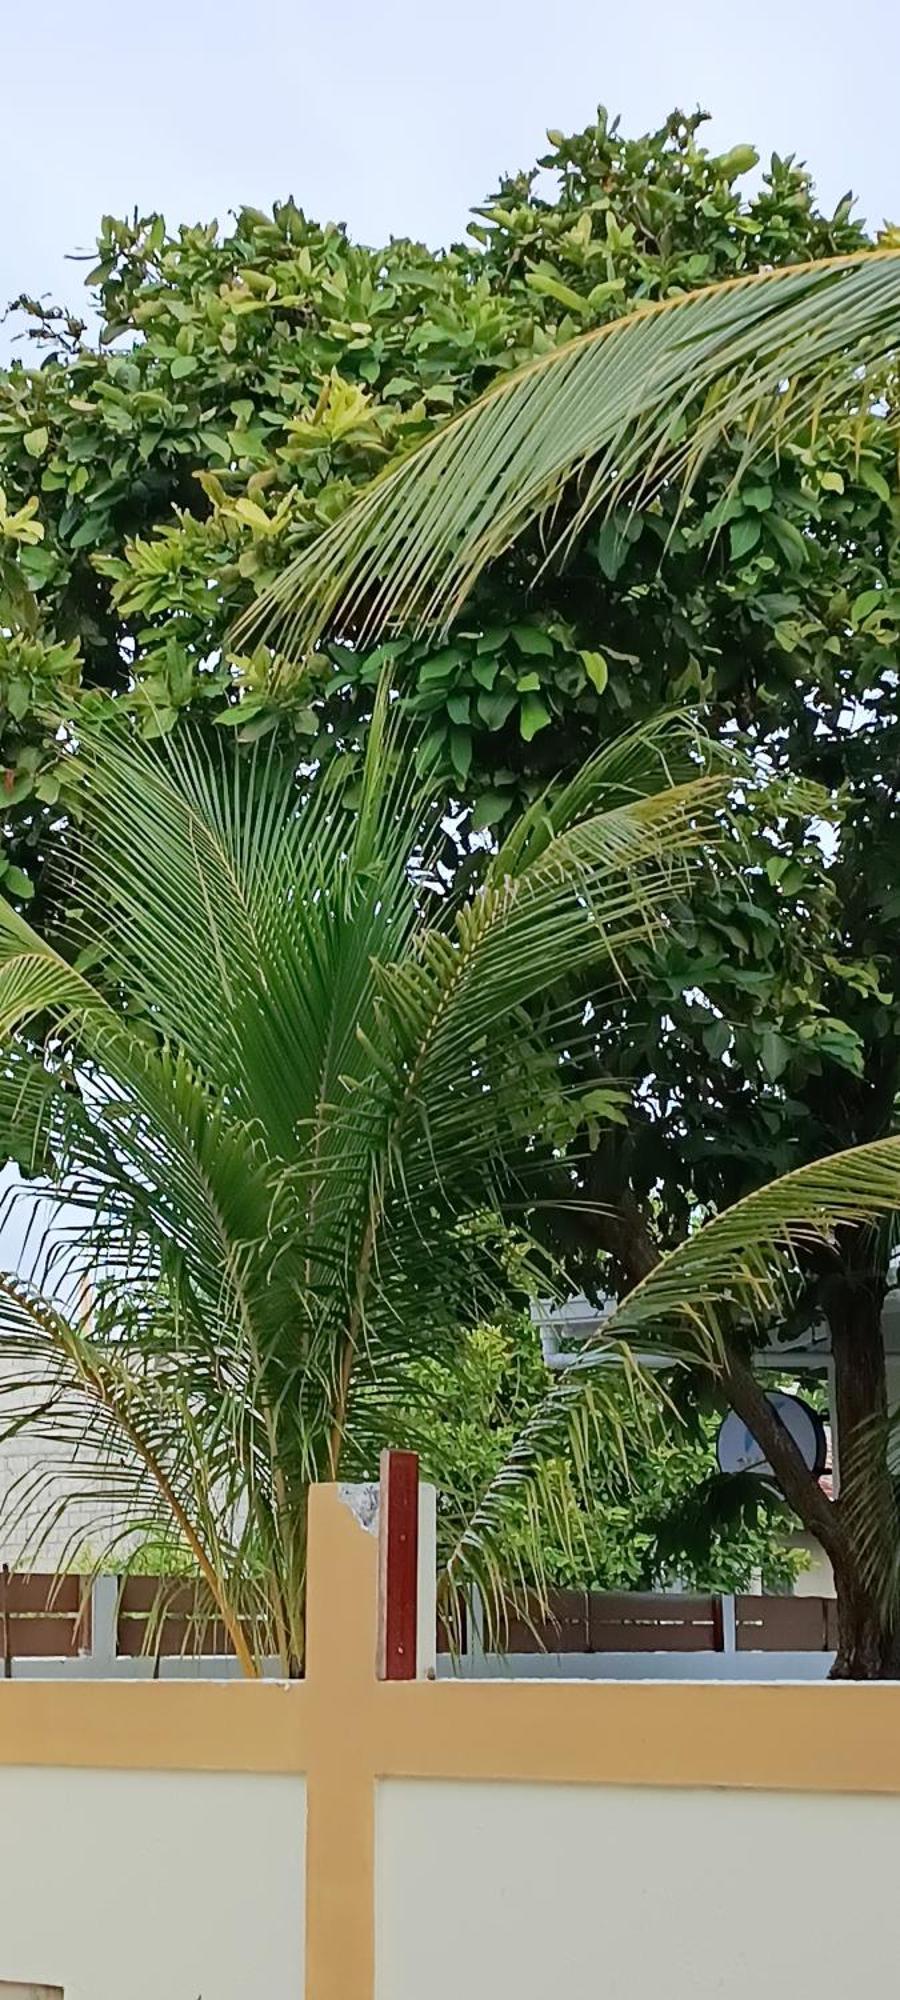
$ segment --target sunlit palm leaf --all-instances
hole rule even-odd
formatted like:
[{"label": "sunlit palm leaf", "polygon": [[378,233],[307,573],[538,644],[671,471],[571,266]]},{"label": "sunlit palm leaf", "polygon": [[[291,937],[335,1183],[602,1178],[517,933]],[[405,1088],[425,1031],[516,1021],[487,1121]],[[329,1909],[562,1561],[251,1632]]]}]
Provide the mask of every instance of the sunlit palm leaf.
[{"label": "sunlit palm leaf", "polygon": [[[331,625],[366,645],[393,623],[447,629],[483,568],[542,516],[547,557],[560,555],[593,514],[610,512],[621,499],[643,504],[669,480],[688,490],[714,445],[735,434],[750,457],[778,432],[802,427],[825,402],[867,394],[860,371],[895,349],[900,335],[900,252],[886,249],[753,274],[649,305],[562,346],[494,385],[479,401],[371,484],[359,500],[282,574],[242,621],[246,632],[274,633],[285,655],[306,651]],[[564,516],[554,511],[567,488],[572,502]]]}]

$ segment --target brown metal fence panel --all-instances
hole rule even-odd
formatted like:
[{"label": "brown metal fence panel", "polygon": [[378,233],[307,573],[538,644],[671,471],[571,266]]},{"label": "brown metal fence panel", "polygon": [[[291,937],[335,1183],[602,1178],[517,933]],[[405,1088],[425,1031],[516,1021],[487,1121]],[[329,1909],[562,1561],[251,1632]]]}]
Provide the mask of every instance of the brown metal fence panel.
[{"label": "brown metal fence panel", "polygon": [[712,1596],[675,1593],[596,1593],[552,1588],[545,1597],[507,1611],[503,1624],[502,1649],[507,1654],[535,1654],[543,1652],[570,1654],[659,1651],[697,1651],[722,1650],[721,1600]]},{"label": "brown metal fence panel", "polygon": [[591,1650],[608,1652],[673,1651],[708,1651],[721,1649],[721,1623],[718,1600],[706,1595],[643,1593],[604,1594],[591,1597]]},{"label": "brown metal fence panel", "polygon": [[229,1656],[234,1652],[224,1626],[210,1611],[205,1594],[193,1583],[148,1576],[124,1578],[120,1591],[117,1625],[117,1654],[122,1657]]},{"label": "brown metal fence panel", "polygon": [[829,1651],[834,1644],[827,1608],[830,1600],[818,1597],[769,1596],[765,1597],[737,1596],[735,1602],[737,1651]]},{"label": "brown metal fence panel", "polygon": [[[553,1589],[545,1597],[508,1608],[497,1648],[507,1654],[538,1654],[544,1652],[572,1655],[655,1652],[720,1652],[724,1650],[723,1600],[717,1595],[678,1593],[606,1593]],[[814,1651],[836,1649],[836,1609],[833,1599],[745,1595],[735,1597],[736,1646],[739,1651]]]},{"label": "brown metal fence panel", "polygon": [[[536,1597],[508,1606],[497,1650],[507,1654],[557,1653],[565,1655],[723,1651],[723,1603],[719,1596],[682,1593],[611,1593],[553,1589],[541,1600]],[[120,1584],[117,1617],[116,1652],[122,1658],[229,1657],[234,1653],[223,1624],[214,1615],[202,1586],[189,1580],[148,1577],[126,1577]],[[12,1573],[0,1567],[0,1669],[8,1677],[15,1659],[71,1658],[91,1652],[91,1582],[83,1577]],[[739,1652],[832,1652],[837,1646],[837,1611],[833,1598],[754,1595],[735,1596],[735,1645]],[[461,1628],[438,1619],[437,1642],[439,1652],[467,1650],[467,1620],[463,1611]],[[267,1650],[260,1630],[260,1650]]]},{"label": "brown metal fence panel", "polygon": [[74,1658],[91,1649],[91,1605],[89,1581],[83,1577],[11,1573],[4,1564],[0,1569],[0,1656],[5,1677],[9,1677],[15,1658]]},{"label": "brown metal fence panel", "polygon": [[508,1653],[583,1652],[590,1650],[589,1627],[589,1594],[571,1589],[555,1588],[550,1590],[544,1600],[533,1599],[517,1608],[510,1607],[501,1621],[503,1651]]}]

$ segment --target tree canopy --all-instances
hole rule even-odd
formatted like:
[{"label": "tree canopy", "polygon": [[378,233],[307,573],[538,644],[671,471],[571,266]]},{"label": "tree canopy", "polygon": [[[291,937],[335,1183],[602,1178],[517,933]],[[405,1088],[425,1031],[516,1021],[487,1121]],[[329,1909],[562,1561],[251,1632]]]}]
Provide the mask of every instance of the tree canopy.
[{"label": "tree canopy", "polygon": [[[582,534],[562,567],[543,566],[539,527],[491,564],[443,646],[403,632],[369,651],[331,639],[303,658],[232,645],[235,621],[341,515],[358,490],[505,374],[633,308],[752,270],[857,253],[871,241],[846,196],[830,217],[819,212],[808,172],[791,157],[775,157],[748,195],[741,178],[758,164],[751,146],[706,152],[700,117],[674,113],[658,133],[630,140],[603,114],[581,135],[551,134],[539,169],[508,177],[476,212],[468,241],[440,254],[404,241],[370,250],[308,220],[294,203],[169,233],[161,218],[105,219],[90,285],[103,327],[26,297],[20,303],[41,364],[0,377],[0,670],[4,771],[4,889],[52,918],[65,912],[65,840],[74,801],[54,730],[59,700],[80,688],[86,716],[127,708],[149,735],[170,733],[185,714],[248,745],[270,734],[353,786],[378,680],[387,665],[418,727],[418,756],[452,801],[445,863],[461,887],[480,866],[484,836],[501,836],[551,777],[564,779],[621,727],[689,702],[724,745],[741,737],[762,768],[820,784],[839,826],[760,812],[755,852],[740,875],[719,871],[664,951],[646,951],[638,990],[599,1011],[602,1063],[583,1060],[576,1081],[605,1095],[579,1185],[606,1219],[573,1227],[567,1248],[593,1281],[602,1251],[618,1284],[632,1283],[699,1212],[717,1209],[775,1170],[892,1129],[897,1081],[898,754],[896,456],[890,376],[882,403],[851,394],[804,434],[747,459],[740,431],[708,457],[685,505],[673,489]],[[818,1281],[835,1320],[863,1293],[876,1320],[887,1271],[887,1241],[853,1235]],[[881,1394],[871,1378],[865,1395],[844,1397],[848,1426]]]},{"label": "tree canopy", "polygon": [[[353,491],[502,374],[642,302],[771,264],[857,251],[867,240],[846,199],[826,218],[800,165],[777,157],[750,199],[739,191],[754,150],[703,151],[700,118],[676,115],[647,139],[627,140],[604,115],[571,139],[555,132],[538,171],[508,178],[476,213],[470,242],[439,254],[403,241],[369,251],[285,202],[270,217],[245,209],[230,230],[105,219],[89,284],[103,321],[98,344],[77,316],[21,301],[42,365],[0,377],[0,481],[5,497],[0,603],[6,889],[15,897],[37,886],[69,801],[47,709],[77,685],[100,707],[111,697],[135,709],[148,733],[167,732],[187,710],[229,725],[244,742],[281,726],[307,758],[353,759],[384,656],[330,644],[303,661],[228,650],[233,620],[346,506]],[[816,841],[763,850],[753,896],[720,893],[683,943],[693,969],[671,959],[648,1006],[622,1039],[623,1076],[658,1076],[663,1117],[637,1112],[627,1142],[641,1188],[656,1179],[665,1129],[675,1130],[711,1197],[735,1192],[762,1165],[805,1151],[845,1135],[844,1097],[858,1107],[864,1065],[891,1073],[892,1021],[880,931],[891,932],[894,872],[890,835],[874,802],[896,722],[890,663],[897,630],[890,569],[894,446],[885,424],[855,412],[822,425],[806,442],[765,454],[732,492],[737,450],[719,452],[673,532],[671,498],[589,535],[561,575],[547,570],[534,585],[534,552],[527,541],[494,567],[447,647],[401,637],[388,645],[420,723],[420,747],[471,813],[471,828],[500,827],[553,773],[571,771],[604,734],[676,702],[699,702],[716,727],[745,726],[776,764],[849,789],[840,867],[824,870]],[[867,851],[865,911],[847,931],[859,894],[858,841]],[[877,728],[840,728],[849,698]]]}]

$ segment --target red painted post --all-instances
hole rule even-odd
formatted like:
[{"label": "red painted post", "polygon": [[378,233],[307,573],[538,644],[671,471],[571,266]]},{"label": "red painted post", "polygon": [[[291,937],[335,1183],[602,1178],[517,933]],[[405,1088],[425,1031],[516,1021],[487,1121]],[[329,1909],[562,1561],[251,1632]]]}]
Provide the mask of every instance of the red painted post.
[{"label": "red painted post", "polygon": [[418,1559],[418,1504],[419,1472],[417,1454],[407,1451],[385,1450],[380,1459],[379,1558],[380,1587],[379,1600],[379,1636],[378,1677],[384,1680],[414,1680],[417,1673]]}]

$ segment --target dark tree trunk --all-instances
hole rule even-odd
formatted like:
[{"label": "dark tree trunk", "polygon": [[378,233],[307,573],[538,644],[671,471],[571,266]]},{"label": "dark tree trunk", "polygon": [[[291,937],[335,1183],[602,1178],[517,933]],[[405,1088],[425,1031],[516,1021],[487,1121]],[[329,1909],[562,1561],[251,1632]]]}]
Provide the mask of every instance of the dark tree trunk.
[{"label": "dark tree trunk", "polygon": [[[900,1621],[891,1614],[888,1581],[896,1561],[900,1573],[898,1512],[888,1471],[884,1438],[878,1434],[887,1414],[886,1378],[880,1320],[886,1286],[885,1248],[874,1230],[862,1227],[843,1232],[841,1269],[824,1278],[822,1302],[831,1327],[835,1372],[835,1428],[839,1439],[840,1497],[835,1503],[825,1495],[776,1414],[743,1351],[728,1348],[720,1385],[765,1453],[784,1498],[808,1532],[818,1540],[832,1564],[837,1601],[838,1649],[831,1677],[842,1679],[900,1679]],[[600,1248],[611,1254],[628,1291],[655,1266],[659,1256],[638,1205],[631,1199],[571,1220],[574,1240],[592,1258]],[[865,1551],[860,1546],[860,1521],[870,1528],[878,1516],[882,1577],[872,1574],[872,1536]],[[599,1200],[603,1190],[591,1189]]]},{"label": "dark tree trunk", "polygon": [[835,1377],[835,1418],[838,1446],[839,1495],[834,1508],[842,1531],[840,1548],[832,1555],[838,1610],[838,1650],[832,1677],[840,1679],[900,1679],[900,1633],[892,1603],[891,1579],[897,1538],[896,1506],[887,1461],[884,1433],[888,1407],[881,1316],[886,1285],[884,1271],[873,1267],[871,1234],[860,1231],[853,1242],[847,1269],[825,1288],[825,1306],[831,1330]]},{"label": "dark tree trunk", "polygon": [[880,1324],[882,1286],[841,1280],[831,1302],[836,1381],[836,1416],[841,1458],[841,1500],[833,1504],[808,1470],[745,1359],[734,1353],[727,1360],[724,1383],[729,1399],[763,1449],[784,1496],[806,1528],[820,1542],[832,1564],[837,1599],[838,1647],[832,1679],[900,1679],[900,1629],[893,1621],[877,1577],[870,1576],[853,1527],[877,1514],[883,1525],[886,1563],[891,1560],[890,1537],[896,1535],[896,1511],[877,1421],[886,1411],[885,1369]]},{"label": "dark tree trunk", "polygon": [[847,1567],[835,1566],[838,1625],[838,1649],[831,1675],[832,1679],[857,1680],[900,1680],[900,1629],[886,1621],[883,1609],[876,1596],[862,1581],[858,1563],[851,1558]]}]

